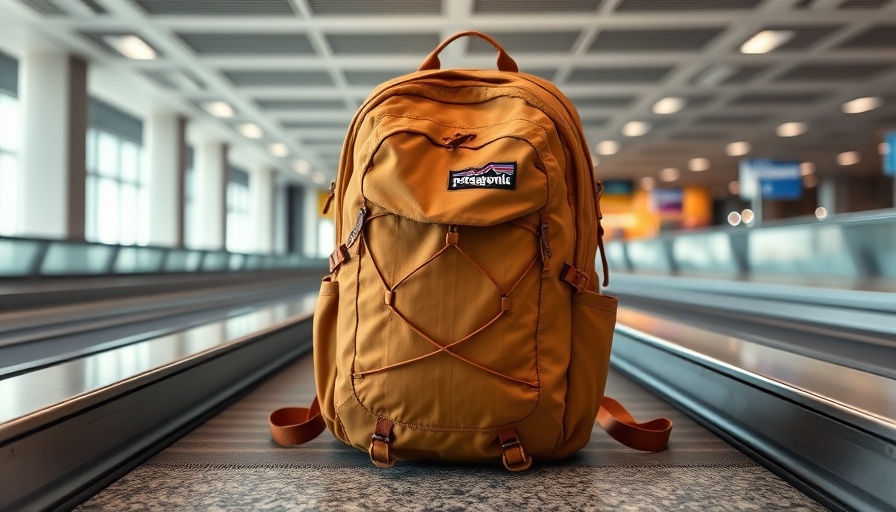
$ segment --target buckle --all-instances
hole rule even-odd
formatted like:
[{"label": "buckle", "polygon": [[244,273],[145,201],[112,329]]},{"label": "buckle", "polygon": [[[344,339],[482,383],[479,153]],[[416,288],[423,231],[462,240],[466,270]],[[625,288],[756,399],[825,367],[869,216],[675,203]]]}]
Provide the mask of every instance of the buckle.
[{"label": "buckle", "polygon": [[589,276],[583,272],[569,264],[565,263],[561,273],[561,278],[572,286],[577,290],[577,293],[581,293],[585,288],[589,280]]}]

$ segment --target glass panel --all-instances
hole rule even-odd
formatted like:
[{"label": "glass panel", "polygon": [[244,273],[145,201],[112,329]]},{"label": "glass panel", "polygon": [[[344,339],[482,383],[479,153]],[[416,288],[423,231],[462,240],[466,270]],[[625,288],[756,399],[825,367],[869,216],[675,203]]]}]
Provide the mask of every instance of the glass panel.
[{"label": "glass panel", "polygon": [[38,253],[40,246],[43,242],[24,240],[10,240],[0,239],[0,275],[5,276],[21,276],[28,275]]},{"label": "glass panel", "polygon": [[136,243],[138,226],[137,221],[138,196],[136,186],[131,184],[125,184],[120,187],[121,200],[120,207],[120,236],[119,243],[123,245],[132,245]]},{"label": "glass panel", "polygon": [[96,241],[98,238],[98,223],[97,178],[89,174],[86,179],[85,198],[85,216],[86,214],[85,236],[88,241]]},{"label": "glass panel", "polygon": [[170,250],[166,259],[164,270],[167,272],[181,272],[194,271],[198,269],[202,257],[202,253],[197,251],[179,250]]},{"label": "glass panel", "polygon": [[120,273],[156,273],[161,271],[165,250],[157,248],[137,247],[123,247],[119,249],[115,264],[115,272]]},{"label": "glass panel", "polygon": [[99,180],[98,187],[98,197],[97,206],[98,224],[97,237],[98,241],[105,243],[117,243],[119,231],[119,204],[118,183],[113,180],[104,178]]},{"label": "glass panel", "polygon": [[62,242],[52,242],[42,264],[40,273],[44,275],[72,275],[95,274],[106,274],[109,267],[110,259],[114,254],[117,247],[97,244],[74,244]]},{"label": "glass panel", "polygon": [[232,271],[238,271],[242,269],[245,256],[241,254],[231,254],[229,260],[229,269]]},{"label": "glass panel", "polygon": [[[18,163],[17,159],[13,154],[0,152],[0,234],[13,235],[16,231],[17,207],[17,189]],[[0,125],[4,124],[0,121]]]},{"label": "glass panel", "polygon": [[98,161],[98,173],[104,176],[113,177],[117,177],[119,170],[119,142],[114,136],[99,130],[97,137],[98,137],[97,153]]},{"label": "glass panel", "polygon": [[202,271],[222,271],[226,270],[228,262],[228,254],[224,252],[211,252],[205,254],[202,265]]},{"label": "glass panel", "polygon": [[135,183],[139,181],[140,151],[138,146],[131,142],[125,141],[121,141],[121,181]]},{"label": "glass panel", "polygon": [[149,195],[148,186],[140,186],[138,193],[139,198],[138,203],[139,205],[137,215],[138,226],[137,235],[137,243],[140,245],[147,245],[149,242],[149,206]]},{"label": "glass panel", "polygon": [[90,128],[87,133],[86,144],[86,167],[88,173],[96,173],[97,161],[97,137],[96,130]]}]

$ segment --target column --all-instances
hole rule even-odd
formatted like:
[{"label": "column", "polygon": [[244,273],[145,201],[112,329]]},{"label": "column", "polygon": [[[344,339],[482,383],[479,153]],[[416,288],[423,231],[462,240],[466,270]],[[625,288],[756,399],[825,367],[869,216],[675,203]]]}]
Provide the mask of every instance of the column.
[{"label": "column", "polygon": [[184,134],[185,130],[185,119],[173,113],[154,113],[146,120],[144,142],[144,162],[148,185],[149,200],[148,225],[149,245],[177,247],[183,247],[183,197],[184,167],[183,155],[185,150]]},{"label": "column", "polygon": [[819,181],[817,188],[817,203],[819,207],[823,207],[827,211],[827,215],[832,215],[838,212],[836,197],[837,199],[837,184],[835,178],[831,177],[825,177]]},{"label": "column", "polygon": [[20,99],[22,108],[23,130],[21,160],[22,178],[19,182],[19,196],[17,222],[21,235],[49,238],[83,240],[85,228],[85,188],[86,172],[85,151],[88,101],[87,94],[87,63],[64,53],[45,50],[26,51],[20,63]]},{"label": "column", "polygon": [[227,164],[227,145],[217,141],[206,141],[196,146],[195,163],[195,199],[197,222],[196,240],[198,248],[214,250],[225,250],[226,210]]},{"label": "column", "polygon": [[271,168],[261,165],[251,170],[249,180],[249,188],[250,202],[249,207],[250,221],[255,238],[253,245],[254,252],[265,254],[273,253],[274,243],[273,237],[274,233],[274,173]]}]

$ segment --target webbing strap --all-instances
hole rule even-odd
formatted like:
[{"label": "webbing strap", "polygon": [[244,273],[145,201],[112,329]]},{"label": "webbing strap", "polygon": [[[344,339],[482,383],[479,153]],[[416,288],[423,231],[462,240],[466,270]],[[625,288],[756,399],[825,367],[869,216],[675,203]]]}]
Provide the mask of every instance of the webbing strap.
[{"label": "webbing strap", "polygon": [[636,422],[629,412],[617,401],[605,396],[602,401],[596,420],[609,435],[624,445],[638,450],[656,452],[666,450],[672,427],[672,421],[666,418],[660,418],[642,423]]},{"label": "webbing strap", "polygon": [[281,445],[288,446],[302,444],[312,440],[320,435],[326,427],[320,412],[320,407],[316,396],[309,408],[299,408],[295,407],[276,409],[269,417],[269,423],[272,437],[274,441]]}]

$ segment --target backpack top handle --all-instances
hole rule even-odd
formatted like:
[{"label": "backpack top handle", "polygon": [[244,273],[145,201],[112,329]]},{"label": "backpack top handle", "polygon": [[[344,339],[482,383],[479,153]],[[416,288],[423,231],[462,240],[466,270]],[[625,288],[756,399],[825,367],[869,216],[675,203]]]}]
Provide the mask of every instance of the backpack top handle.
[{"label": "backpack top handle", "polygon": [[481,32],[472,30],[458,33],[451,36],[445,40],[431,52],[419,67],[417,71],[436,70],[440,69],[440,62],[438,55],[445,47],[453,41],[461,37],[468,36],[473,36],[478,37],[486,41],[494,47],[498,51],[497,66],[498,70],[508,72],[520,72],[516,63],[498,43],[491,37]]}]

